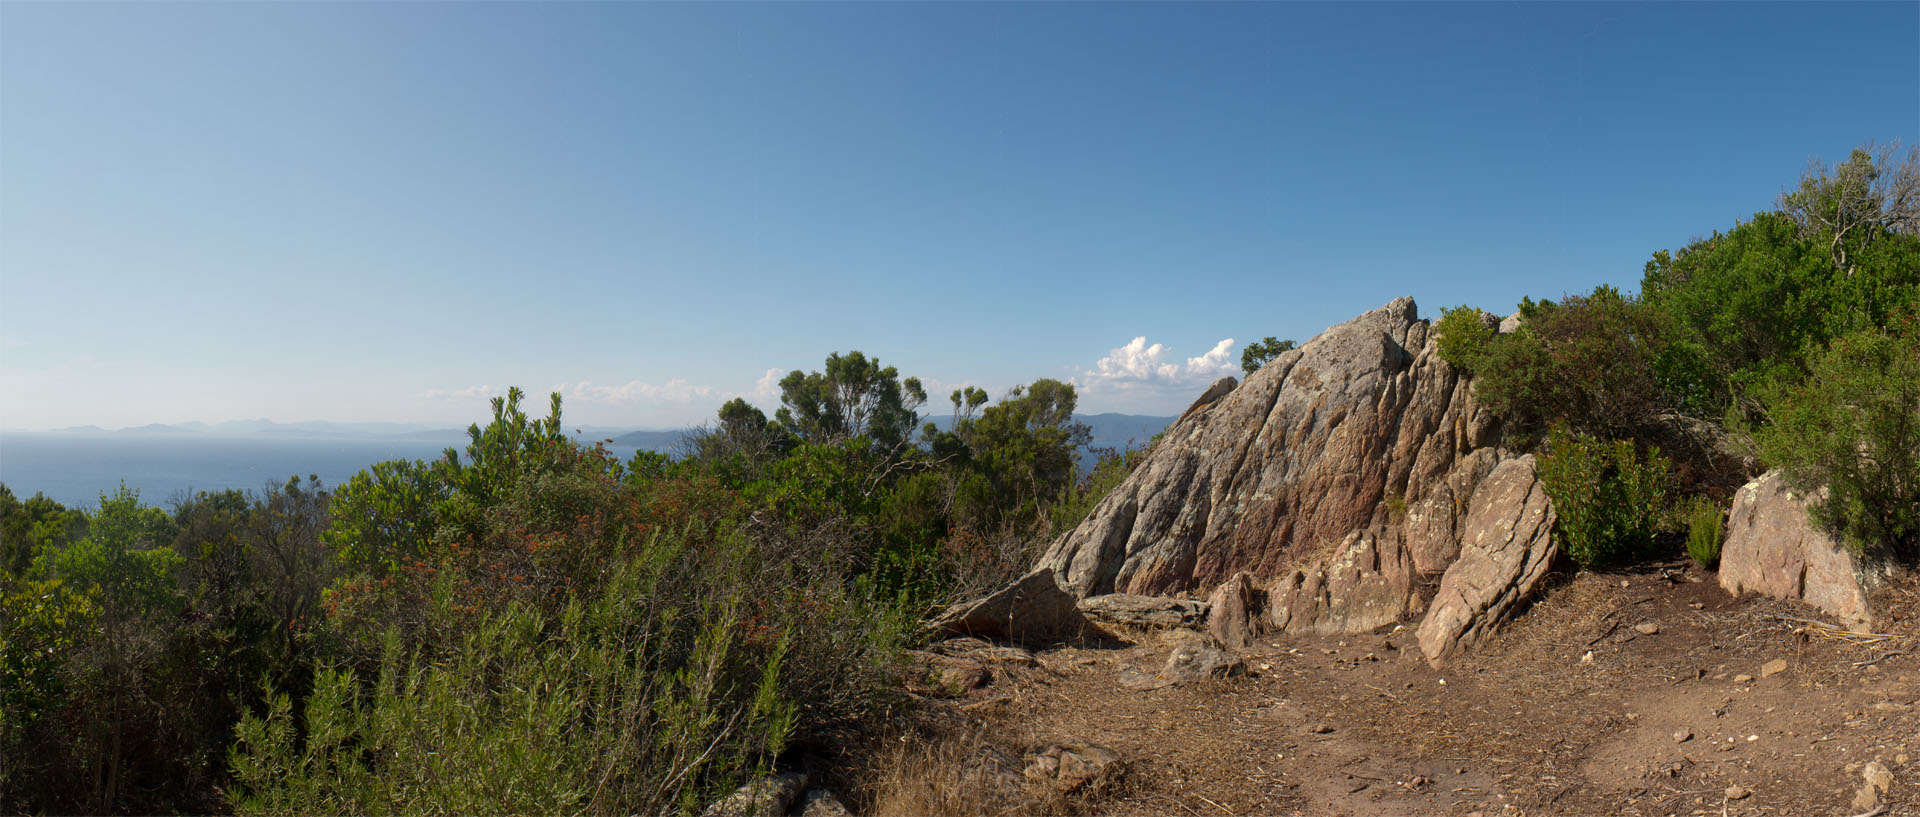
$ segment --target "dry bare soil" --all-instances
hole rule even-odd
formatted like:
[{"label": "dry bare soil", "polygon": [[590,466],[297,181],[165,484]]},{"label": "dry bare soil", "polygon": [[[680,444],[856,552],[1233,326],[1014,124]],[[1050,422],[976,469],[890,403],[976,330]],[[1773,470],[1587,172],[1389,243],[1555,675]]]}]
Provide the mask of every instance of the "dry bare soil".
[{"label": "dry bare soil", "polygon": [[[1920,596],[1910,575],[1881,590],[1886,618],[1870,636],[1819,625],[1817,614],[1795,604],[1728,597],[1707,573],[1677,561],[1612,574],[1584,574],[1560,584],[1490,641],[1441,671],[1424,664],[1409,629],[1314,639],[1270,639],[1243,654],[1249,675],[1137,692],[1118,684],[1123,668],[1157,668],[1169,648],[1149,633],[1113,649],[1059,647],[1038,652],[1038,667],[995,666],[993,682],[940,706],[1006,745],[1031,747],[1080,740],[1114,749],[1128,764],[1123,786],[1069,806],[1105,814],[1248,815],[1796,815],[1920,814]],[[1890,769],[1894,783],[1878,801],[1858,800],[1869,761]]]}]

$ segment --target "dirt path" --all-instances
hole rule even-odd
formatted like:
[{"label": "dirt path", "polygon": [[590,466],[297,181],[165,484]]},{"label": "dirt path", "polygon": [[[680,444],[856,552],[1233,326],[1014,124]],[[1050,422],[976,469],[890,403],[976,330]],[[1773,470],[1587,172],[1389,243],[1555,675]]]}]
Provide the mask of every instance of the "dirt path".
[{"label": "dirt path", "polygon": [[[1076,739],[1111,747],[1131,765],[1126,790],[1094,806],[1110,814],[1484,815],[1855,815],[1864,764],[1877,760],[1894,775],[1884,814],[1920,814],[1920,638],[1849,638],[1803,621],[1813,615],[1797,605],[1731,600],[1706,576],[1674,563],[1623,575],[1584,575],[1553,590],[1524,617],[1464,661],[1437,672],[1420,661],[1409,629],[1340,638],[1276,640],[1244,653],[1250,676],[1139,692],[1120,687],[1117,675],[1128,666],[1156,667],[1168,650],[1154,638],[1120,649],[1057,649],[1039,654],[1041,668],[1009,673],[958,703],[1028,745]],[[1917,631],[1909,618],[1898,632]]]}]

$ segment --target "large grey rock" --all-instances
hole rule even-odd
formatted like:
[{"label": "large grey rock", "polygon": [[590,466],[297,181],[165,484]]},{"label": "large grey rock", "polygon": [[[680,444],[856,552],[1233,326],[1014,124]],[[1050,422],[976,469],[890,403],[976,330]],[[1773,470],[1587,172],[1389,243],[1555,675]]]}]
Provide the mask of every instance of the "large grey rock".
[{"label": "large grey rock", "polygon": [[1856,627],[1870,623],[1867,586],[1862,579],[1862,568],[1844,548],[1811,524],[1806,511],[1810,498],[1791,492],[1780,471],[1774,470],[1747,484],[1736,494],[1729,516],[1719,567],[1719,583],[1731,594],[1753,593],[1773,598],[1803,601]]},{"label": "large grey rock", "polygon": [[1006,588],[978,601],[954,605],[933,622],[935,631],[954,636],[968,636],[1036,643],[1073,642],[1085,637],[1089,629],[1087,621],[1076,608],[1076,599],[1059,587],[1051,567],[1041,566]]},{"label": "large grey rock", "polygon": [[1209,598],[1207,623],[1209,633],[1222,644],[1232,649],[1245,649],[1254,645],[1264,630],[1264,617],[1268,602],[1268,594],[1249,573],[1240,572],[1218,587]]},{"label": "large grey rock", "polygon": [[1556,516],[1535,471],[1532,455],[1505,462],[1491,472],[1476,493],[1463,525],[1461,555],[1446,572],[1417,635],[1424,657],[1436,668],[1480,639],[1539,591],[1559,552],[1550,535]]},{"label": "large grey rock", "polygon": [[1056,569],[1066,590],[1083,597],[1115,593],[1169,595],[1215,585],[1242,571],[1270,591],[1269,624],[1295,632],[1344,632],[1374,627],[1419,612],[1419,576],[1443,571],[1458,551],[1459,527],[1479,482],[1507,455],[1495,447],[1500,432],[1491,414],[1474,402],[1462,376],[1439,356],[1411,299],[1402,298],[1328,330],[1292,351],[1282,354],[1233,388],[1219,384],[1173,425],[1139,469],[1099,503],[1085,521],[1053,542],[1039,564]]},{"label": "large grey rock", "polygon": [[1149,630],[1181,627],[1192,628],[1201,626],[1207,620],[1208,602],[1177,598],[1128,594],[1108,594],[1084,598],[1077,603],[1077,609],[1095,624],[1126,630]]}]

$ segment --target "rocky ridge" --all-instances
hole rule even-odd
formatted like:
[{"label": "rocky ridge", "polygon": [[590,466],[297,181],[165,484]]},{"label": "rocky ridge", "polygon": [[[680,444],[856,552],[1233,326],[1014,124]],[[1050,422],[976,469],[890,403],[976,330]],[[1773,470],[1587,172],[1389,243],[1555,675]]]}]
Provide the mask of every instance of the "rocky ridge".
[{"label": "rocky ridge", "polygon": [[[1517,456],[1501,447],[1499,423],[1474,401],[1461,373],[1441,358],[1412,298],[1401,298],[1326,331],[1238,383],[1224,378],[1183,414],[1136,472],[1102,501],[1082,524],[1060,537],[1040,560],[1074,596],[1191,594],[1211,590],[1244,572],[1235,607],[1261,612],[1238,625],[1256,632],[1331,634],[1372,630],[1425,612],[1424,589],[1457,561],[1481,484]],[[1553,557],[1546,537],[1527,534],[1520,550],[1496,554],[1520,560],[1530,569],[1495,570],[1525,582],[1505,592],[1466,594],[1459,602],[1525,597]],[[1517,482],[1523,498],[1536,495],[1529,461],[1507,470],[1502,496]],[[1486,524],[1540,524],[1540,516],[1489,511]],[[1473,535],[1515,540],[1514,531],[1481,530]],[[1511,603],[1470,611],[1474,616],[1500,615]]]}]

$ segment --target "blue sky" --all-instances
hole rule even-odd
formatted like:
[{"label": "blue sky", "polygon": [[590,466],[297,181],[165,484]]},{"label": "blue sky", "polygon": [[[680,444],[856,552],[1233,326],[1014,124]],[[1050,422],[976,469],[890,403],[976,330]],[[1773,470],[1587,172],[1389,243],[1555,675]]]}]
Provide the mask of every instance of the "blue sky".
[{"label": "blue sky", "polygon": [[578,423],[672,428],[704,420],[731,395],[774,409],[772,378],[857,348],[945,392],[965,382],[994,392],[1044,376],[1076,381],[1083,411],[1175,413],[1216,375],[1236,372],[1240,345],[1267,335],[1301,338],[1400,295],[1414,295],[1427,317],[1460,302],[1504,312],[1520,299],[1637,284],[1646,258],[1761,211],[1817,157],[1836,161],[1861,142],[1920,139],[1920,3],[1818,4],[372,3],[42,4],[0,3],[0,428],[20,429],[254,418],[466,424],[506,385],[566,392],[569,418]]}]

